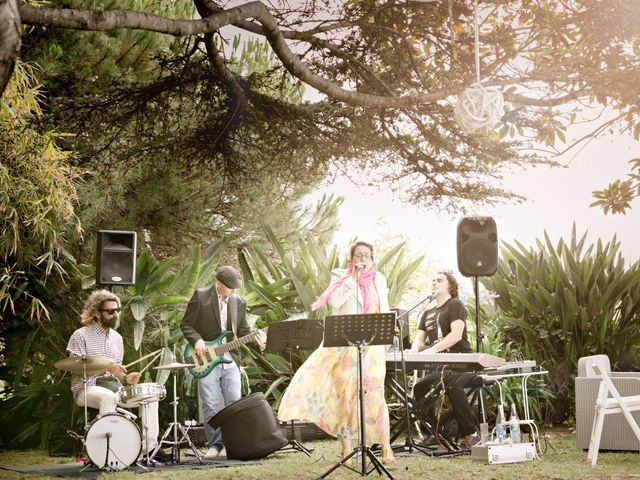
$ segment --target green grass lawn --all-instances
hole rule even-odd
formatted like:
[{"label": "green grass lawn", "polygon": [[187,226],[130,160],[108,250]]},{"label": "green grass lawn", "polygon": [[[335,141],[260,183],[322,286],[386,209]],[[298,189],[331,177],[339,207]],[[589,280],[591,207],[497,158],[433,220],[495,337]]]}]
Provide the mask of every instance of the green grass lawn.
[{"label": "green grass lawn", "polygon": [[[469,455],[447,458],[433,459],[421,456],[398,457],[397,466],[391,471],[395,479],[422,480],[429,478],[463,480],[564,479],[605,479],[640,478],[640,454],[632,452],[601,452],[598,459],[598,465],[593,468],[586,461],[586,453],[575,448],[575,437],[570,434],[555,433],[547,437],[546,453],[538,460],[513,464],[488,465],[472,461]],[[262,465],[199,470],[161,471],[147,473],[141,478],[145,480],[156,479],[245,479],[249,480],[304,479],[316,479],[338,460],[339,447],[337,442],[324,441],[308,444],[316,448],[311,458],[301,453],[271,455]],[[52,458],[41,452],[24,452],[9,451],[0,453],[0,464],[64,463],[73,460],[69,458]],[[102,473],[101,479],[117,480],[139,478],[135,472]],[[356,479],[359,474],[341,468],[330,475],[329,479]],[[47,478],[43,476],[28,475],[0,470],[0,479]],[[372,472],[367,478],[383,478]]]}]

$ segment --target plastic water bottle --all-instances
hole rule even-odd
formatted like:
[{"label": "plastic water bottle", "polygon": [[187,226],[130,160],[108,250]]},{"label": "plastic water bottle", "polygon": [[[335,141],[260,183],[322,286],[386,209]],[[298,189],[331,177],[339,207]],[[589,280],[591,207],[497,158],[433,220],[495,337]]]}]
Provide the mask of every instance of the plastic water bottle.
[{"label": "plastic water bottle", "polygon": [[497,442],[501,444],[505,443],[506,431],[506,427],[504,413],[504,409],[502,403],[498,407],[498,411],[496,419],[496,436]]},{"label": "plastic water bottle", "polygon": [[515,404],[511,404],[511,415],[509,421],[509,427],[512,443],[521,443],[521,435],[519,418],[517,414]]}]

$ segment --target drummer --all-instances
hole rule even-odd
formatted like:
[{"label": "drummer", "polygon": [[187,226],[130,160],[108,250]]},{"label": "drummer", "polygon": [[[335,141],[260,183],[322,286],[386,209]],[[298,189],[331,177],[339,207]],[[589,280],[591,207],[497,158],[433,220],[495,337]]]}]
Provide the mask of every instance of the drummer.
[{"label": "drummer", "polygon": [[[128,373],[122,364],[124,353],[122,336],[115,330],[121,309],[121,303],[118,296],[107,290],[98,290],[91,293],[84,305],[81,317],[82,326],[71,335],[67,347],[70,356],[97,356],[106,357],[114,361],[103,375],[90,375],[86,380],[86,406],[99,410],[100,415],[116,411],[118,400],[117,390],[120,386],[139,383],[141,375],[137,372]],[[152,453],[158,445],[159,424],[158,417],[158,400],[154,400],[139,408],[142,421],[142,452]],[[85,396],[82,375],[73,375],[71,388],[76,405],[85,407]],[[168,462],[172,458],[160,448],[153,459],[162,462]],[[88,373],[94,373],[98,370],[102,374],[104,367],[91,371],[89,363]]]}]

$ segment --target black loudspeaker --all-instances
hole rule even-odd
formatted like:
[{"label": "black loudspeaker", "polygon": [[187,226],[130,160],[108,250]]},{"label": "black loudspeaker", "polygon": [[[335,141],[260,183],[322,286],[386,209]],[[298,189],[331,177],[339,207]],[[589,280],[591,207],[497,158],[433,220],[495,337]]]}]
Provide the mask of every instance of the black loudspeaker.
[{"label": "black loudspeaker", "polygon": [[214,428],[220,428],[223,442],[226,450],[228,459],[241,460],[250,460],[263,458],[284,447],[289,443],[283,434],[274,412],[262,393],[258,392],[240,399],[221,410],[209,420],[209,425]]},{"label": "black loudspeaker", "polygon": [[493,218],[489,217],[464,217],[458,222],[457,233],[457,250],[458,268],[462,275],[469,277],[491,276],[496,272],[498,263],[497,227]]},{"label": "black loudspeaker", "polygon": [[96,260],[96,283],[104,285],[131,285],[135,283],[136,249],[137,237],[135,232],[123,231],[99,230],[97,237]]}]

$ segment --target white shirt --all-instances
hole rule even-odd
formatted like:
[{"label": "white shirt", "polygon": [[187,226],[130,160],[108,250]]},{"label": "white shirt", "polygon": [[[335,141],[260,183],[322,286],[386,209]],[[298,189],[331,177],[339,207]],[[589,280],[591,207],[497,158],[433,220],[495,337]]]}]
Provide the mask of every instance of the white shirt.
[{"label": "white shirt", "polygon": [[221,330],[223,332],[225,332],[227,328],[227,311],[228,299],[224,298],[226,299],[219,299],[219,308],[220,314]]},{"label": "white shirt", "polygon": [[[223,299],[219,297],[219,305],[220,317],[221,329],[222,333],[227,332],[228,310],[228,298]],[[223,354],[223,357],[228,360],[234,360],[229,351],[228,353]],[[230,368],[235,365],[232,363],[227,364],[222,364],[224,368]],[[226,343],[226,338],[225,338],[222,343]]]}]

